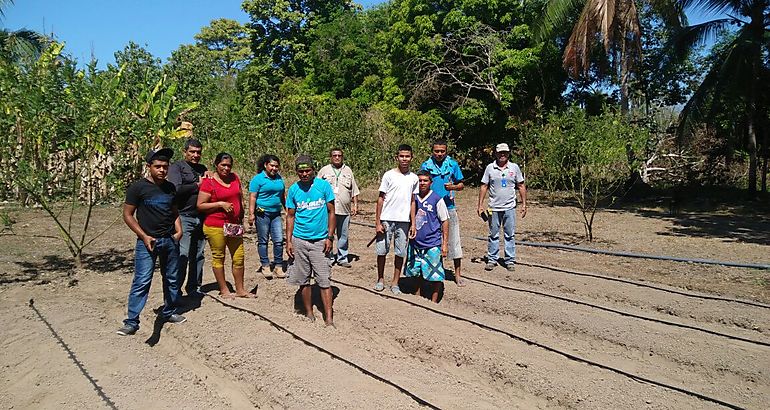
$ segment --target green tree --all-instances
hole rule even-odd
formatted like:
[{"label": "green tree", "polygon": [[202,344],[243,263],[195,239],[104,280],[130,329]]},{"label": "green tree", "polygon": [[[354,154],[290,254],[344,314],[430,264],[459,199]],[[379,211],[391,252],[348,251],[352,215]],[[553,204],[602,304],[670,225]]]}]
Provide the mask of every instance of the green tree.
[{"label": "green tree", "polygon": [[593,226],[597,210],[604,205],[611,204],[621,194],[619,190],[627,180],[630,172],[638,167],[641,159],[628,153],[641,153],[647,136],[647,131],[630,124],[624,116],[607,113],[597,116],[587,116],[584,110],[574,107],[563,113],[549,115],[545,124],[533,127],[525,134],[523,145],[526,151],[528,176],[532,186],[539,186],[549,190],[565,190],[570,199],[574,200],[580,210],[587,240],[592,241],[594,237]]},{"label": "green tree", "polygon": [[195,37],[198,45],[203,47],[210,51],[214,58],[218,61],[222,71],[226,75],[233,75],[247,63],[251,57],[250,42],[249,36],[246,28],[235,20],[227,19],[218,19],[212,20],[209,26],[203,27]]},{"label": "green tree", "polygon": [[308,46],[312,41],[312,30],[318,25],[330,21],[340,13],[354,8],[354,4],[349,0],[244,0],[242,7],[244,11],[250,15],[251,23],[249,27],[252,34],[252,50],[255,56],[265,56],[265,60],[258,59],[260,63],[266,63],[278,68],[283,75],[293,77],[301,77],[306,74]]},{"label": "green tree", "polygon": [[[766,0],[725,0],[715,1],[681,0],[680,7],[691,7],[710,13],[728,16],[695,25],[684,27],[672,41],[680,56],[687,55],[687,51],[714,38],[723,38],[727,41],[712,54],[707,72],[697,89],[682,110],[678,130],[679,135],[685,137],[691,135],[696,124],[704,123],[713,125],[716,114],[725,107],[741,107],[742,115],[736,116],[741,126],[734,129],[739,133],[745,133],[745,146],[749,155],[748,194],[754,196],[757,190],[758,150],[758,127],[766,119],[768,110],[767,100],[762,97],[768,93],[769,66],[767,56],[770,51],[770,31],[767,27],[770,16],[770,3]],[[724,30],[731,26],[738,27],[734,33]]]}]

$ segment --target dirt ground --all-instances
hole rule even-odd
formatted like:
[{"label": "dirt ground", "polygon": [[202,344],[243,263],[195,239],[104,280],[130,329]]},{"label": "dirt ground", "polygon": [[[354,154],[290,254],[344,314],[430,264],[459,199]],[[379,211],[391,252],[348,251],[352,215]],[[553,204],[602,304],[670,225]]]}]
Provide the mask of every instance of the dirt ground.
[{"label": "dirt ground", "polygon": [[[0,234],[0,347],[0,407],[5,408],[407,408],[565,408],[608,409],[767,408],[770,401],[770,271],[688,263],[633,259],[518,245],[515,274],[500,267],[491,272],[483,271],[486,227],[474,213],[477,190],[461,192],[459,204],[464,250],[463,271],[469,282],[464,289],[447,280],[441,302],[437,305],[411,294],[395,297],[370,291],[376,277],[374,249],[365,247],[374,230],[364,225],[351,225],[353,269],[333,268],[336,329],[304,321],[294,311],[296,289],[278,280],[268,280],[254,273],[258,257],[251,235],[247,242],[247,285],[257,288],[257,299],[229,302],[240,311],[217,301],[209,264],[204,273],[210,297],[185,301],[186,324],[155,325],[153,309],[163,302],[157,273],[139,333],[129,338],[114,334],[125,315],[127,293],[132,276],[133,236],[120,220],[87,250],[85,269],[75,270],[53,224],[38,210],[10,210],[16,221],[13,231]],[[597,214],[594,243],[583,242],[580,216],[574,209],[532,200],[527,218],[517,220],[517,240],[565,243],[603,249],[759,264],[770,264],[770,217],[734,207],[684,209],[672,216],[665,207],[640,204]],[[93,233],[108,228],[120,215],[119,205],[97,209]],[[372,223],[375,193],[367,189],[358,223]],[[392,257],[388,257],[386,276],[392,271]]]}]

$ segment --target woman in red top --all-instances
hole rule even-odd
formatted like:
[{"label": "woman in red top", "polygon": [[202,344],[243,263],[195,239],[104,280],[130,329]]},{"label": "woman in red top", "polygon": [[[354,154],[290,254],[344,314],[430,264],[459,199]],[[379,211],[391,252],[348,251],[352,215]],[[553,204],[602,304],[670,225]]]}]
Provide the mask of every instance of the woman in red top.
[{"label": "woman in red top", "polygon": [[[212,269],[220,290],[220,295],[225,298],[242,297],[255,297],[244,289],[244,259],[243,240],[242,236],[226,236],[223,227],[225,223],[238,224],[242,226],[244,214],[242,203],[241,182],[237,175],[232,172],[233,160],[232,156],[226,153],[219,153],[216,157],[214,163],[216,171],[211,178],[203,179],[200,186],[197,202],[197,210],[206,216],[204,221],[203,230],[212,250]],[[225,248],[229,250],[232,261],[232,270],[235,286],[235,295],[230,292],[226,282],[224,270]]]}]

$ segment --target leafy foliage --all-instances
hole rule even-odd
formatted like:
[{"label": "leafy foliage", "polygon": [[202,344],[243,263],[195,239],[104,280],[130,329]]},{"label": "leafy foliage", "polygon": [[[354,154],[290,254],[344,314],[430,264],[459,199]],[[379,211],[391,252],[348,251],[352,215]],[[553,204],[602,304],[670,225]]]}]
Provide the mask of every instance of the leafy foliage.
[{"label": "leafy foliage", "polygon": [[639,166],[648,131],[629,124],[621,115],[607,113],[597,116],[587,116],[584,111],[573,107],[565,113],[550,114],[545,124],[530,129],[525,140],[528,176],[531,186],[539,186],[552,191],[563,190],[575,201],[582,214],[586,237],[589,241],[593,240],[593,223],[597,208],[610,203],[623,194],[620,189],[628,180],[629,174]]}]

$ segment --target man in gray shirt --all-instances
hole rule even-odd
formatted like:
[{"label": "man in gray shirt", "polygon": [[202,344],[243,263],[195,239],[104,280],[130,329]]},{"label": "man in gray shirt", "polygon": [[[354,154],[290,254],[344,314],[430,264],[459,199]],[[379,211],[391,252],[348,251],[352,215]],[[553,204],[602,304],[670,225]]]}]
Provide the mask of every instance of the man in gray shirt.
[{"label": "man in gray shirt", "polygon": [[202,229],[204,215],[198,213],[196,205],[200,183],[207,171],[206,167],[200,163],[202,148],[202,144],[196,139],[188,139],[184,145],[184,159],[175,162],[169,168],[167,180],[175,185],[177,194],[177,203],[183,230],[183,235],[179,242],[178,277],[180,282],[187,278],[185,290],[188,295],[197,296],[202,296],[200,289],[203,278],[205,239]]},{"label": "man in gray shirt", "polygon": [[[521,199],[521,217],[525,218],[527,211],[527,198],[524,177],[518,165],[509,161],[510,155],[510,149],[506,143],[499,143],[495,149],[495,156],[496,160],[487,166],[481,181],[482,183],[479,193],[477,212],[481,217],[487,216],[489,227],[487,265],[484,270],[490,271],[498,265],[500,227],[503,226],[505,257],[504,264],[509,271],[515,271],[515,244],[514,235],[515,227],[516,193],[517,189]],[[488,213],[483,207],[483,201],[488,191],[489,193]]]},{"label": "man in gray shirt", "polygon": [[355,216],[358,210],[357,199],[358,201],[359,190],[351,168],[344,164],[344,155],[342,149],[335,148],[330,151],[330,163],[322,168],[318,173],[318,177],[327,181],[332,187],[335,199],[336,230],[338,239],[337,246],[337,254],[333,257],[338,265],[347,268],[351,267],[348,257],[348,236],[350,219],[351,215]]}]

